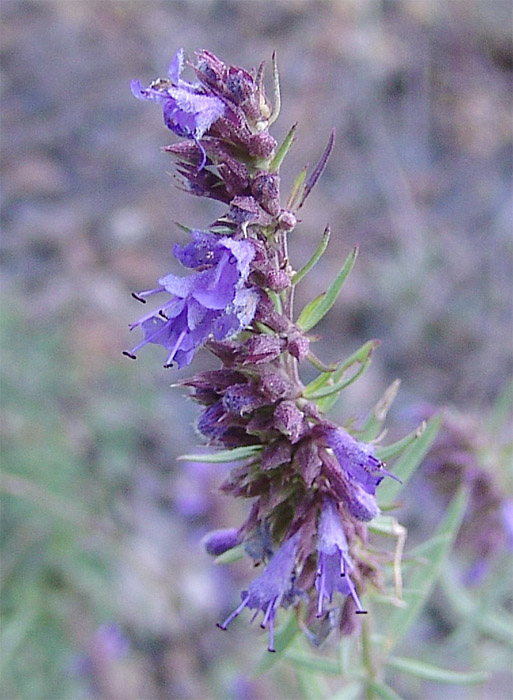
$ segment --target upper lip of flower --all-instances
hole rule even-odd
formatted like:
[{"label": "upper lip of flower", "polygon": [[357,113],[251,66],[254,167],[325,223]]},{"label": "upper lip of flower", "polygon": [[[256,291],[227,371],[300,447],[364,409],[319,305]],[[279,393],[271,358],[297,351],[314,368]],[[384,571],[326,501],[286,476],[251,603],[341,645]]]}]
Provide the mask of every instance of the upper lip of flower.
[{"label": "upper lip of flower", "polygon": [[179,49],[175,55],[169,67],[168,72],[169,79],[160,79],[153,81],[146,89],[138,79],[131,82],[131,89],[134,96],[139,99],[143,99],[162,103],[165,123],[173,131],[180,136],[194,139],[202,152],[202,160],[199,170],[203,168],[206,162],[206,154],[199,141],[217,119],[225,113],[225,104],[221,99],[198,84],[193,84],[181,79],[180,75],[183,68],[183,49]]}]

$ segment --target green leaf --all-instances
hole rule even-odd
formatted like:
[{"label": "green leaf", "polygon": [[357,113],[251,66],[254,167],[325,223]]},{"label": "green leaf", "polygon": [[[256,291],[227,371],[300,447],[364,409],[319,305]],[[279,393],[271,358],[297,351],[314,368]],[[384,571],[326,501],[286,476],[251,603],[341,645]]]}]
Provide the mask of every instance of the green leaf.
[{"label": "green leaf", "polygon": [[300,196],[307,173],[307,167],[305,166],[296,177],[294,182],[286,204],[286,209],[290,210],[294,210],[296,208],[298,200]]},{"label": "green leaf", "polygon": [[317,657],[293,650],[288,650],[284,656],[285,660],[292,664],[297,668],[301,668],[322,673],[326,675],[340,675],[340,667],[337,661],[323,657]]},{"label": "green leaf", "polygon": [[271,126],[277,119],[280,113],[281,105],[281,99],[280,82],[276,52],[274,51],[272,55],[273,84],[273,106],[271,115],[268,121],[268,126]]},{"label": "green leaf", "polygon": [[394,475],[400,479],[402,484],[392,479],[388,479],[383,482],[378,489],[378,495],[380,504],[388,503],[395,500],[401,490],[415,471],[419,466],[432,445],[441,424],[442,416],[438,415],[429,420],[423,432],[403,453],[394,465],[393,470]]},{"label": "green leaf", "polygon": [[353,266],[359,249],[355,247],[346,259],[342,268],[326,292],[323,293],[304,307],[297,321],[297,325],[302,331],[306,332],[312,328],[321,320],[334,304],[342,286]]},{"label": "green leaf", "polygon": [[300,631],[297,622],[297,617],[293,611],[288,616],[287,622],[276,631],[275,636],[275,653],[265,652],[254,673],[255,677],[267,671],[277,663],[282,658],[285,651],[295,639]]},{"label": "green leaf", "polygon": [[360,681],[355,681],[346,684],[333,695],[330,696],[329,700],[359,700],[362,696],[362,685]]},{"label": "green leaf", "polygon": [[328,224],[323,233],[322,239],[309,261],[296,273],[292,276],[292,284],[297,285],[315,265],[322,256],[326,249],[330,238],[330,228]]},{"label": "green leaf", "polygon": [[373,692],[376,695],[383,700],[403,700],[403,698],[394,691],[390,686],[385,683],[378,683],[378,681],[372,681],[367,684],[367,688]]},{"label": "green leaf", "polygon": [[255,456],[263,449],[263,445],[250,445],[227,450],[223,450],[212,453],[203,453],[182,455],[177,458],[180,461],[190,461],[208,463],[218,463],[235,461]]},{"label": "green leaf", "polygon": [[504,610],[500,611],[485,610],[480,599],[475,600],[463,586],[457,584],[456,577],[452,572],[450,567],[445,567],[440,579],[442,589],[454,611],[462,620],[473,625],[481,632],[513,648],[513,617]]},{"label": "green leaf", "polygon": [[371,681],[367,686],[373,693],[383,700],[403,700],[391,687],[382,682]]},{"label": "green leaf", "polygon": [[360,441],[369,442],[377,437],[380,433],[384,422],[391,406],[397,395],[400,385],[400,380],[396,379],[392,383],[385,391],[383,395],[378,401],[361,427],[357,432],[357,437]]},{"label": "green leaf", "polygon": [[421,678],[442,683],[465,685],[477,684],[485,682],[488,678],[488,674],[482,671],[466,673],[449,670],[414,659],[402,657],[392,657],[388,658],[386,665],[394,669]]},{"label": "green leaf", "polygon": [[307,670],[301,667],[296,667],[295,670],[299,685],[302,695],[305,700],[320,700],[329,694],[329,688],[325,679],[318,677],[309,670]]},{"label": "green leaf", "polygon": [[[324,412],[328,411],[336,401],[341,391],[350,385],[360,377],[366,370],[370,364],[372,352],[375,347],[380,344],[380,341],[369,341],[358,351],[353,355],[339,368],[332,373],[325,373],[328,378],[323,387],[313,391],[311,390],[306,393],[307,387],[304,395],[308,398],[317,402],[319,409]],[[333,382],[339,376],[343,376],[351,367],[359,362],[359,368],[350,377]]]},{"label": "green leaf", "polygon": [[297,129],[297,123],[294,123],[290,129],[284,140],[270,164],[269,169],[272,172],[277,172],[290,149],[294,143],[295,133]]},{"label": "green leaf", "polygon": [[380,344],[380,340],[372,340],[367,342],[344,361],[340,363],[332,369],[325,371],[305,387],[304,394],[309,398],[314,395],[319,391],[326,387],[333,387],[354,364],[364,364],[374,349]]},{"label": "green leaf", "polygon": [[423,553],[426,560],[426,564],[417,568],[408,577],[406,584],[408,591],[404,590],[404,600],[407,607],[393,609],[389,614],[385,647],[389,651],[404,637],[419,615],[430,594],[433,587],[438,578],[459,529],[467,502],[467,492],[462,489],[456,495],[451,502],[442,521],[431,539],[425,544]]},{"label": "green leaf", "polygon": [[415,430],[403,438],[389,445],[381,447],[377,446],[375,451],[376,457],[382,461],[388,460],[398,455],[407,447],[418,439],[422,435],[426,428],[426,423],[424,420]]}]

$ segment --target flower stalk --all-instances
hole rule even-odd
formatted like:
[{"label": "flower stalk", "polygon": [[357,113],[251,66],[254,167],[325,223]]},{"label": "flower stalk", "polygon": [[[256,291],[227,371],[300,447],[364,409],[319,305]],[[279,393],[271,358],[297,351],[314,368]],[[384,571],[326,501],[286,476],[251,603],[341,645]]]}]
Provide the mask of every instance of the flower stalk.
[{"label": "flower stalk", "polygon": [[[144,338],[125,354],[132,358],[148,342],[166,348],[165,367],[189,365],[200,348],[207,348],[222,366],[178,382],[202,408],[196,427],[205,444],[216,450],[219,460],[240,460],[220,487],[225,494],[253,500],[247,518],[236,530],[217,530],[205,539],[206,550],[217,556],[242,545],[254,564],[263,564],[263,570],[242,594],[240,603],[219,627],[224,630],[247,608],[262,614],[261,626],[269,632],[268,650],[274,652],[274,627],[279,607],[305,609],[302,625],[314,637],[316,629],[338,627],[344,635],[359,629],[358,615],[366,612],[362,599],[368,585],[381,586],[380,562],[366,549],[367,523],[380,514],[375,492],[384,478],[395,478],[376,455],[375,446],[358,440],[353,434],[329,420],[325,413],[344,388],[364,372],[379,341],[370,341],[347,360],[329,368],[310,351],[311,330],[332,307],[354,263],[357,250],[353,250],[327,291],[309,304],[295,318],[294,289],[327,249],[330,231],[327,226],[312,259],[296,272],[291,267],[287,240],[297,225],[296,215],[323,172],[334,143],[334,132],[312,173],[300,172],[285,206],[281,204],[280,167],[295,138],[295,124],[280,148],[268,130],[280,110],[278,69],[273,56],[273,106],[265,93],[263,65],[255,72],[226,65],[209,51],[199,51],[192,66],[198,82],[183,81],[184,57],[180,49],[170,64],[168,78],[155,80],[146,88],[136,80],[131,87],[135,97],[161,104],[165,125],[182,140],[164,148],[174,159],[185,188],[193,195],[208,197],[223,204],[224,212],[206,231],[191,229],[188,243],[173,246],[173,255],[187,272],[183,277],[171,273],[161,277],[156,287],[133,295],[141,302],[166,295],[161,304],[130,326],[142,330]],[[300,366],[307,359],[321,372],[307,388],[301,380]],[[357,370],[349,379],[346,372]]]}]

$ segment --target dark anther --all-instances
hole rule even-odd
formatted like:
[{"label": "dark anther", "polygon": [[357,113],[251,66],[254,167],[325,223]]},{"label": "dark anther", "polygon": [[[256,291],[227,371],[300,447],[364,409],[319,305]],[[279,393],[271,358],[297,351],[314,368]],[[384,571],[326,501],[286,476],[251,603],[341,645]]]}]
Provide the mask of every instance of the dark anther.
[{"label": "dark anther", "polygon": [[165,315],[165,314],[163,310],[159,310],[158,312],[159,316],[163,318],[166,321],[170,319]]},{"label": "dark anther", "polygon": [[362,610],[359,610],[355,611],[355,614],[368,614],[368,611]]},{"label": "dark anther", "polygon": [[123,351],[122,354],[130,358],[131,359],[135,360],[137,359],[135,355],[127,351]]},{"label": "dark anther", "polygon": [[133,298],[140,302],[144,304],[146,303],[146,300],[143,298],[137,295],[136,293],[132,292],[131,295]]},{"label": "dark anther", "polygon": [[168,369],[166,368],[171,368],[173,367],[173,363],[168,363],[170,364],[165,364],[164,363],[163,368]]},{"label": "dark anther", "polygon": [[216,627],[217,627],[222,630],[225,631],[226,631],[227,628],[222,626],[220,623],[216,623]]}]

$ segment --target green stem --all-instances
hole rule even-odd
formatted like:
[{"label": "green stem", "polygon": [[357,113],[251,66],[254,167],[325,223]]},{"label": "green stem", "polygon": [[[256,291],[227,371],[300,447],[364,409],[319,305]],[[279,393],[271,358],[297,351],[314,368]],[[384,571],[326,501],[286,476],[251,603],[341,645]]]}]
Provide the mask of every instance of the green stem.
[{"label": "green stem", "polygon": [[362,663],[367,672],[367,679],[365,691],[366,700],[374,700],[374,692],[372,686],[372,684],[376,677],[376,672],[372,657],[372,646],[370,630],[370,623],[368,619],[365,619],[362,624],[361,640],[362,644]]}]

